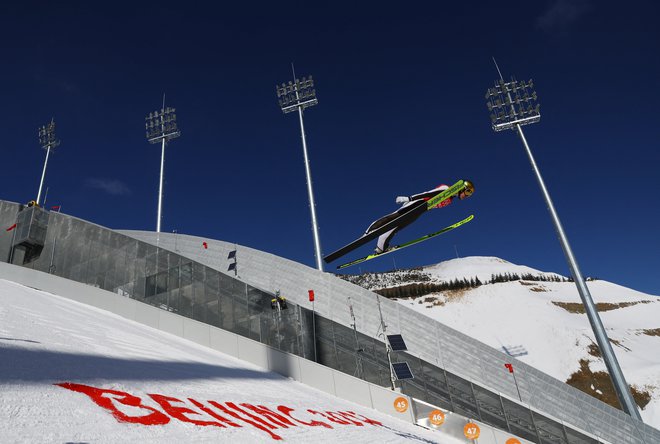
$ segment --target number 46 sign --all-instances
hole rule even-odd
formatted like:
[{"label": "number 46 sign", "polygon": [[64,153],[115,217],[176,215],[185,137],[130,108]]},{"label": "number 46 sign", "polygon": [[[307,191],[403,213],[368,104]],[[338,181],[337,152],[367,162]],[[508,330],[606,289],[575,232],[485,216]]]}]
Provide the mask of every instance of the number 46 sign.
[{"label": "number 46 sign", "polygon": [[444,423],[445,419],[445,415],[442,411],[438,410],[433,410],[429,415],[429,420],[433,425],[438,426],[442,425]]}]

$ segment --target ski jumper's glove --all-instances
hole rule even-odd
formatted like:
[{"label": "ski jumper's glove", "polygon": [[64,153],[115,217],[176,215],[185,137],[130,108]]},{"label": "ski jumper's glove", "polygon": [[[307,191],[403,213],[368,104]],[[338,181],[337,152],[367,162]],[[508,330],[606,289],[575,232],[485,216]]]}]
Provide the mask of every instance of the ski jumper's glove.
[{"label": "ski jumper's glove", "polygon": [[410,198],[406,196],[399,196],[397,197],[396,198],[396,203],[398,204],[402,204],[406,203],[410,201]]}]

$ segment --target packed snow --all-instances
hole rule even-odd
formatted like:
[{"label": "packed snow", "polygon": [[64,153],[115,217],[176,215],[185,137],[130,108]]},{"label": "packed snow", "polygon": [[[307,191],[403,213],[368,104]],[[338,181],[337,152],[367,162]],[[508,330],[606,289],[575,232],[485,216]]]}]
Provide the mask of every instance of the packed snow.
[{"label": "packed snow", "polygon": [[[0,442],[218,442],[237,441],[244,443],[280,440],[303,443],[337,439],[346,442],[455,442],[449,438],[352,403],[331,396],[223,354],[92,307],[0,279]],[[588,347],[596,342],[585,314],[573,313],[555,303],[581,303],[574,282],[522,281],[480,285],[475,289],[443,292],[398,302],[498,349],[513,347],[528,353],[517,358],[563,381],[579,368],[579,361],[587,358],[593,371],[606,370],[602,359],[589,354]],[[650,392],[653,398],[641,413],[646,423],[660,429],[660,337],[648,333],[660,330],[660,299],[598,279],[587,283],[595,302],[619,306],[600,314],[628,383]],[[476,277],[485,284],[493,274],[511,274],[553,277],[559,276],[490,257],[472,257],[448,261],[414,271],[426,275],[432,283]]]},{"label": "packed snow", "polygon": [[[573,313],[553,303],[582,303],[574,282],[550,282],[525,280],[482,285],[473,289],[448,291],[410,299],[399,299],[400,303],[500,350],[504,347],[528,352],[518,359],[562,381],[566,381],[578,369],[580,359],[589,359],[591,371],[607,371],[603,360],[588,353],[588,347],[596,341],[586,314]],[[654,330],[660,335],[660,298],[642,293],[602,280],[586,282],[595,303],[608,303],[619,307],[599,313],[627,382],[651,394],[652,400],[641,412],[644,422],[660,429],[660,336],[651,334]],[[477,277],[484,283],[490,281],[492,275],[507,273],[550,277],[559,275],[552,273],[545,273],[532,268],[513,264],[495,257],[469,257],[449,261],[415,270],[416,274],[427,274],[431,282],[445,282],[457,279]],[[377,287],[372,279],[370,287]]]},{"label": "packed snow", "polygon": [[70,442],[114,443],[119,442],[234,442],[249,443],[278,441],[306,443],[315,442],[359,442],[367,443],[434,442],[453,443],[453,439],[324,393],[215,351],[95,308],[0,279],[0,443]]}]

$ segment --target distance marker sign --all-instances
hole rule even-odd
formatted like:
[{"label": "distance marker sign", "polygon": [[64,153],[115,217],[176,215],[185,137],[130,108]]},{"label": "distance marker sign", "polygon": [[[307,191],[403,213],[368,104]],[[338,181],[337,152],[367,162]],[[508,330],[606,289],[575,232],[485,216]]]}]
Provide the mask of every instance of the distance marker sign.
[{"label": "distance marker sign", "polygon": [[480,429],[478,425],[474,423],[470,422],[464,426],[464,434],[466,438],[471,439],[477,439],[480,435]]},{"label": "distance marker sign", "polygon": [[408,408],[408,400],[403,397],[399,397],[395,399],[394,403],[394,407],[397,412],[402,413],[406,412]]},{"label": "distance marker sign", "polygon": [[438,410],[433,410],[429,415],[429,420],[433,425],[438,426],[442,425],[444,423],[445,419],[445,415],[442,411]]}]

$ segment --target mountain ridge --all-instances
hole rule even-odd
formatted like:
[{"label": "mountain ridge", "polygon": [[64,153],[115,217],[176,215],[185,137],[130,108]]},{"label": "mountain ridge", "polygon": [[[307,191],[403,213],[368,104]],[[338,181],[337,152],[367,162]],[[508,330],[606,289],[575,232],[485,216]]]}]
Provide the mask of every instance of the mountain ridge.
[{"label": "mountain ridge", "polygon": [[[477,256],[455,259],[407,270],[340,276],[347,280],[398,302],[510,355],[615,407],[619,406],[576,287],[573,280],[557,273],[540,271],[524,265],[518,265],[496,257]],[[589,278],[587,283],[616,355],[646,423],[660,428],[660,335],[660,298],[602,280]]]}]

